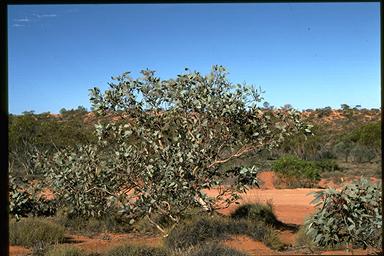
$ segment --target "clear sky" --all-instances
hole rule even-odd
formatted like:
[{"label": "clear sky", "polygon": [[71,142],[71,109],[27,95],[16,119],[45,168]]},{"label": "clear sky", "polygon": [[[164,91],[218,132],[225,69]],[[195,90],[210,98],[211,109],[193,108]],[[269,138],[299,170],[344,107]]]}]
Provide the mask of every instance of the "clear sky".
[{"label": "clear sky", "polygon": [[264,99],[277,107],[289,104],[298,109],[325,107],[339,108],[342,103],[370,108],[380,108],[380,30],[379,3],[368,3],[256,4],[182,4],[68,5],[30,5],[8,6],[9,112],[16,114],[26,111],[34,110],[38,113],[49,111],[57,114],[61,108],[75,108],[80,105],[90,108],[88,89],[96,86],[106,90],[111,77],[131,70],[133,76],[138,78],[140,70],[148,68],[156,71],[162,79],[172,78],[183,72],[185,67],[206,74],[213,64],[224,65],[230,73],[229,77],[232,82],[252,84],[265,90]]}]

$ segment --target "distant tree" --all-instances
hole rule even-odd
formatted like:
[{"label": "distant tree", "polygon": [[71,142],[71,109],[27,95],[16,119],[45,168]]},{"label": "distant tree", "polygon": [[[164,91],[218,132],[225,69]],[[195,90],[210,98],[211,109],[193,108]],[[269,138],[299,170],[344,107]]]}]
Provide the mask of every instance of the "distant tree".
[{"label": "distant tree", "polygon": [[263,104],[263,107],[266,109],[270,109],[270,107],[271,107],[269,102],[265,101]]},{"label": "distant tree", "polygon": [[62,116],[63,115],[68,111],[64,108],[61,108],[59,112]]},{"label": "distant tree", "polygon": [[33,110],[29,111],[24,111],[23,110],[22,115],[34,115],[35,113],[35,111]]},{"label": "distant tree", "polygon": [[326,107],[321,109],[317,109],[318,117],[326,117],[330,115],[331,115],[332,111],[332,108],[328,106]]},{"label": "distant tree", "polygon": [[360,105],[355,105],[354,110],[358,110],[361,109],[362,106]]},{"label": "distant tree", "polygon": [[80,112],[87,112],[87,108],[86,108],[83,106],[78,106],[77,111]]},{"label": "distant tree", "polygon": [[350,106],[346,104],[341,104],[341,109],[345,111],[350,110]]},{"label": "distant tree", "polygon": [[344,140],[342,141],[341,141],[334,146],[334,151],[335,149],[336,154],[341,154],[344,156],[345,162],[348,162],[348,160],[350,156],[354,145],[353,144],[350,140]]}]

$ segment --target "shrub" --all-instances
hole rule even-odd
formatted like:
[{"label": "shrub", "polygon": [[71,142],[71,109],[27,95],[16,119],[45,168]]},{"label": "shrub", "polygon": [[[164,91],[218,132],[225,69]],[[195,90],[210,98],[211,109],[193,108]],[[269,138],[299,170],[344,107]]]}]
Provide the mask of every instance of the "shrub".
[{"label": "shrub", "polygon": [[307,234],[315,238],[314,243],[318,246],[327,246],[334,247],[342,245],[350,245],[364,248],[371,246],[381,248],[382,238],[382,205],[381,184],[370,184],[367,180],[362,178],[360,181],[344,186],[340,192],[333,189],[329,189],[320,192],[316,192],[317,196],[313,202],[317,202],[324,205],[305,223],[308,224]]},{"label": "shrub", "polygon": [[375,152],[371,149],[365,146],[364,146],[357,145],[353,147],[351,151],[351,155],[353,159],[354,162],[361,163],[366,162],[370,162],[376,157]]},{"label": "shrub", "polygon": [[45,255],[46,256],[88,256],[85,252],[76,247],[66,245],[64,246],[55,246],[48,250],[47,251]]},{"label": "shrub", "polygon": [[322,159],[324,160],[319,160],[314,162],[316,167],[322,171],[320,172],[332,172],[336,171],[341,170],[340,166],[337,164],[335,160],[329,159]]},{"label": "shrub", "polygon": [[[223,164],[229,161],[263,149],[270,150],[280,145],[286,138],[295,134],[311,134],[310,126],[302,122],[300,113],[293,109],[278,109],[261,111],[258,105],[261,100],[261,92],[250,85],[234,84],[229,81],[224,66],[214,66],[211,72],[204,76],[197,72],[187,72],[178,76],[174,79],[162,80],[152,70],[142,70],[142,77],[135,79],[127,72],[113,78],[110,88],[103,92],[98,88],[91,88],[90,93],[92,106],[94,113],[101,116],[100,121],[95,127],[97,142],[61,150],[53,155],[49,155],[41,161],[41,168],[62,206],[77,214],[90,217],[108,214],[118,206],[120,212],[130,219],[131,225],[139,219],[148,218],[157,213],[166,214],[177,224],[184,210],[191,206],[198,206],[207,211],[212,211],[215,205],[235,203],[241,193],[248,189],[248,185],[258,183],[255,178],[258,171],[257,167],[243,168],[234,167],[223,172],[221,168]],[[204,189],[213,188],[224,183],[230,175],[236,178],[235,183],[226,188],[220,196],[210,198],[200,192]],[[116,119],[130,120],[127,122],[115,122]],[[131,193],[120,193],[130,188]],[[157,225],[161,231],[165,229]]]},{"label": "shrub", "polygon": [[274,170],[284,175],[284,176],[288,176],[300,178],[306,178],[312,180],[318,180],[320,177],[319,170],[316,165],[312,161],[308,161],[302,160],[294,156],[287,155],[282,157],[274,162],[272,165],[273,170]]},{"label": "shrub", "polygon": [[205,244],[196,248],[191,254],[188,254],[188,256],[238,256],[244,256],[248,255],[239,251],[220,245],[216,243],[208,243],[210,244]]},{"label": "shrub", "polygon": [[19,245],[29,247],[31,247],[37,244],[53,244],[61,242],[64,240],[64,228],[61,226],[46,220],[35,218],[27,218],[21,220],[17,222],[13,220],[11,220],[9,228],[10,232],[10,244],[15,245]]},{"label": "shrub", "polygon": [[17,219],[20,219],[20,217],[35,216],[51,216],[55,215],[57,202],[54,200],[47,200],[39,195],[39,192],[41,192],[40,184],[36,185],[30,184],[25,178],[19,177],[14,177],[11,175],[9,175],[9,213]]},{"label": "shrub", "polygon": [[337,159],[337,157],[332,150],[325,149],[320,151],[316,154],[315,160],[326,160]]},{"label": "shrub", "polygon": [[232,218],[237,219],[247,219],[256,222],[260,221],[273,226],[277,226],[281,224],[282,224],[276,217],[274,213],[273,212],[272,205],[270,204],[246,204],[239,206],[231,215]]},{"label": "shrub", "polygon": [[118,246],[110,250],[106,253],[106,256],[168,256],[167,251],[161,248],[143,246],[131,245],[121,245],[123,246]]}]

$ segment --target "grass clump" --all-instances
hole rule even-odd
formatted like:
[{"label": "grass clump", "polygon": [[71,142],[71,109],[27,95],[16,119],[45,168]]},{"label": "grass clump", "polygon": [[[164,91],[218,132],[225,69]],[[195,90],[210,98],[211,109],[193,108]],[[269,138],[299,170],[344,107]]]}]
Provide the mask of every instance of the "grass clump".
[{"label": "grass clump", "polygon": [[114,232],[126,232],[131,230],[131,227],[121,217],[114,214],[97,218],[93,217],[89,217],[79,216],[67,213],[64,209],[60,209],[57,213],[54,219],[55,222],[69,230],[75,232],[88,236],[92,236],[105,231]]},{"label": "grass clump", "polygon": [[262,222],[273,226],[276,227],[282,224],[276,217],[274,213],[273,214],[273,209],[271,204],[245,204],[240,206],[231,214],[231,218],[236,219],[245,219],[249,220],[253,222]]},{"label": "grass clump", "polygon": [[213,216],[214,217],[209,216],[183,223],[181,223],[176,227],[175,227],[164,241],[165,247],[174,251],[178,251],[198,245],[200,245],[208,241],[222,240],[227,238],[232,235],[247,235],[256,240],[264,242],[265,244],[273,249],[280,249],[284,246],[280,241],[271,225],[268,225],[261,221],[254,221],[251,219],[234,219],[225,217]]},{"label": "grass clump", "polygon": [[[134,223],[132,226],[134,230],[144,234],[152,234],[150,235],[157,234],[162,234],[158,228],[147,220],[146,218],[143,218]],[[174,223],[170,218],[169,216],[160,214],[155,214],[152,218],[153,221],[162,227],[166,229],[172,226]]]},{"label": "grass clump", "polygon": [[218,244],[216,243],[209,243],[196,247],[198,248],[194,249],[192,253],[188,254],[188,256],[238,256],[246,256],[247,254],[241,252]]},{"label": "grass clump", "polygon": [[203,242],[209,239],[222,239],[226,237],[227,231],[227,222],[224,218],[214,217],[204,217],[197,220],[195,220],[185,223],[181,223],[173,229],[169,235],[165,239],[164,243],[166,247],[173,250],[193,246]]},{"label": "grass clump", "polygon": [[121,245],[123,246],[118,246],[110,250],[106,253],[106,256],[165,256],[169,255],[166,250],[162,248],[152,247],[143,246],[131,245]]},{"label": "grass clump", "polygon": [[17,221],[11,220],[9,228],[10,244],[14,245],[18,245],[28,247],[33,247],[37,245],[42,246],[48,244],[55,244],[64,241],[64,229],[62,226],[45,219],[35,218],[27,218]]},{"label": "grass clump", "polygon": [[55,246],[48,250],[47,251],[45,254],[45,256],[87,256],[87,254],[83,251],[76,247],[66,245],[64,246]]},{"label": "grass clump", "polygon": [[296,234],[295,246],[298,247],[305,248],[313,252],[317,247],[314,242],[315,237],[314,239],[313,235],[309,234],[306,234],[308,226],[309,225],[302,225]]}]

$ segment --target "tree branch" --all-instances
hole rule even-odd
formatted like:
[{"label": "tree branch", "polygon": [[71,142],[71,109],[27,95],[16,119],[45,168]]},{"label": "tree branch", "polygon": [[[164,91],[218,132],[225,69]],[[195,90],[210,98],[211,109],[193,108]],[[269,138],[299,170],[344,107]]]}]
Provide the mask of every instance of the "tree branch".
[{"label": "tree branch", "polygon": [[234,154],[225,159],[220,160],[216,160],[207,167],[210,168],[214,166],[215,165],[227,162],[233,158],[238,157],[246,153],[255,149],[255,147],[243,147]]}]

